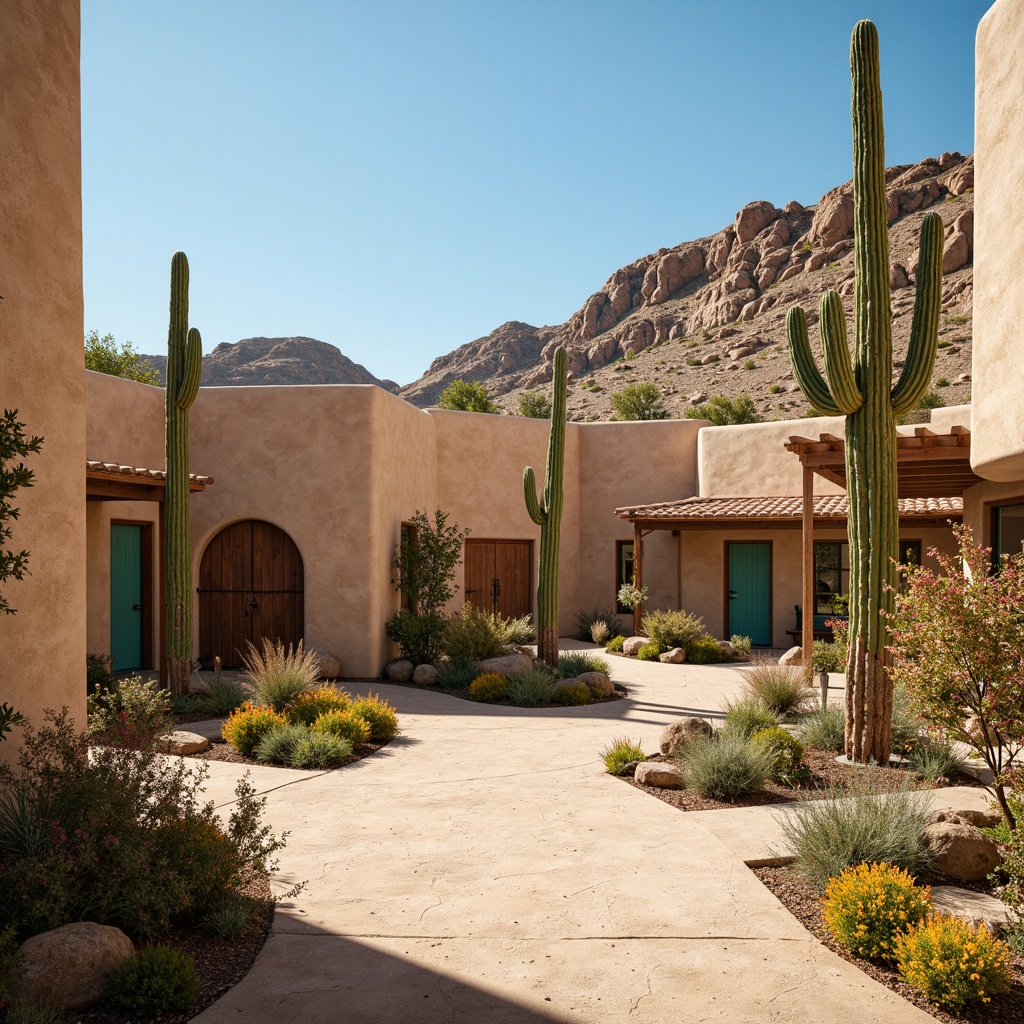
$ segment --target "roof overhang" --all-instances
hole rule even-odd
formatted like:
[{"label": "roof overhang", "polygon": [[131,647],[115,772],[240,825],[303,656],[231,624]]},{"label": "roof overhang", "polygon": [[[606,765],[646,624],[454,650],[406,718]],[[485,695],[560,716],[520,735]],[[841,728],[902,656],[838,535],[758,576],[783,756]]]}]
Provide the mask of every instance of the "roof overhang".
[{"label": "roof overhang", "polygon": [[[166,470],[154,470],[98,461],[86,461],[86,496],[89,501],[119,500],[164,502],[166,491]],[[214,482],[211,476],[189,474],[189,488],[191,492],[201,491]]]}]

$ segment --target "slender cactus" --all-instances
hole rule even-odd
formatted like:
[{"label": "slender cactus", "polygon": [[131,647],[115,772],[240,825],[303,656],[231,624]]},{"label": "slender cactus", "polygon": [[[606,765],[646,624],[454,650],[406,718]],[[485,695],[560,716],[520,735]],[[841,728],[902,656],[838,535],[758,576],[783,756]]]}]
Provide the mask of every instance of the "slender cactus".
[{"label": "slender cactus", "polygon": [[888,763],[891,741],[892,686],[888,676],[886,616],[892,612],[898,550],[897,459],[895,417],[914,409],[928,387],[935,358],[940,307],[943,224],[938,214],[927,214],[922,225],[914,315],[907,359],[898,383],[893,388],[889,250],[886,211],[884,143],[877,30],[869,20],[857,23],[851,38],[852,112],[854,142],[855,296],[855,357],[852,364],[841,300],[835,291],[826,292],[819,306],[826,376],[819,372],[811,352],[803,309],[794,306],[787,315],[787,333],[796,378],[811,404],[825,414],[846,416],[845,439],[849,509],[850,573],[850,609],[846,699],[845,753],[852,761]]},{"label": "slender cactus", "polygon": [[560,346],[553,356],[553,394],[551,420],[544,486],[542,500],[538,502],[534,472],[530,466],[525,469],[523,480],[527,510],[533,521],[541,526],[541,536],[537,591],[538,614],[537,619],[538,659],[555,668],[558,660],[558,567],[560,531],[563,502],[563,476],[565,452],[567,357],[565,349]]},{"label": "slender cactus", "polygon": [[165,566],[167,631],[167,687],[175,696],[188,693],[192,656],[192,596],[188,427],[188,410],[195,399],[200,385],[202,369],[202,345],[199,331],[188,327],[188,262],[184,252],[175,252],[171,265],[171,287],[165,398],[166,432]]}]

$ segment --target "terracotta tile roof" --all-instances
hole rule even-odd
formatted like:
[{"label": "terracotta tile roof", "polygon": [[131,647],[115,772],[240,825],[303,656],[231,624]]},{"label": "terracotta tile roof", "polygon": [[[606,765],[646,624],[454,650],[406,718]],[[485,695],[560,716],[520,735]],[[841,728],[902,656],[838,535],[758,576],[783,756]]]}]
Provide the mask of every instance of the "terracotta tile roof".
[{"label": "terracotta tile roof", "polygon": [[[87,460],[86,465],[87,475],[112,475],[126,477],[139,478],[141,482],[148,481],[166,481],[166,470],[158,470],[127,466],[115,463]],[[213,477],[195,474],[190,474],[189,479],[192,484],[208,485],[214,482]]]},{"label": "terracotta tile roof", "polygon": [[[615,510],[619,518],[661,521],[711,521],[800,520],[802,513],[802,498],[798,496],[778,496],[780,497],[688,498],[679,501],[621,507]],[[961,497],[941,497],[937,498],[899,498],[899,514],[901,518],[922,518],[963,517],[963,501]],[[815,496],[814,503],[815,520],[846,520],[848,512],[847,495]]]}]

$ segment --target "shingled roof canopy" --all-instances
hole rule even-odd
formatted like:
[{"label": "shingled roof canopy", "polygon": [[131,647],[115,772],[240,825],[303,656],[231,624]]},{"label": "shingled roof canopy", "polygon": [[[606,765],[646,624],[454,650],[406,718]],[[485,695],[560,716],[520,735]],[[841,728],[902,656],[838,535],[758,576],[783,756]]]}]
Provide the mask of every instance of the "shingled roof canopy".
[{"label": "shingled roof canopy", "polygon": [[[144,500],[163,502],[166,490],[166,470],[154,470],[98,461],[86,461],[86,482],[87,500]],[[191,492],[201,491],[214,482],[212,477],[190,473],[189,482]]]}]

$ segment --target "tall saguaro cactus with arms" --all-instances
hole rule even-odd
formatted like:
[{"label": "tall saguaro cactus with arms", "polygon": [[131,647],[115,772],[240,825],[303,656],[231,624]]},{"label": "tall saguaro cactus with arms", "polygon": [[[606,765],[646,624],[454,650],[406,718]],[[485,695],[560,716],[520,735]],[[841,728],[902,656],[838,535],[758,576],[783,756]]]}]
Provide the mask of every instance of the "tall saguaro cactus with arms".
[{"label": "tall saguaro cactus with arms", "polygon": [[787,331],[795,375],[809,402],[823,413],[846,416],[845,439],[849,509],[850,575],[849,641],[846,696],[846,755],[853,760],[888,762],[891,739],[892,686],[888,676],[886,615],[892,612],[898,549],[897,466],[895,417],[915,408],[928,387],[936,353],[942,270],[943,223],[937,214],[926,215],[922,226],[914,315],[906,361],[898,383],[893,387],[889,249],[886,210],[884,143],[877,30],[870,21],[857,23],[851,39],[852,112],[854,142],[855,296],[855,355],[851,360],[841,299],[835,291],[826,292],[820,303],[820,325],[824,353],[825,377],[819,372],[811,352],[804,311],[794,306],[787,315]]},{"label": "tall saguaro cactus with arms", "polygon": [[188,327],[188,300],[189,268],[185,254],[179,251],[172,256],[170,308],[165,400],[166,426],[165,568],[167,631],[167,687],[175,696],[188,692],[192,654],[192,596],[188,427],[188,411],[195,399],[200,385],[202,369],[202,345],[199,330]]},{"label": "tall saguaro cactus with arms", "polygon": [[541,527],[541,535],[537,591],[537,630],[539,659],[552,667],[558,664],[558,567],[560,530],[563,502],[563,476],[565,452],[567,359],[566,350],[560,345],[553,356],[553,395],[548,449],[543,494],[538,503],[533,467],[525,468],[523,481],[527,510],[533,521]]}]

